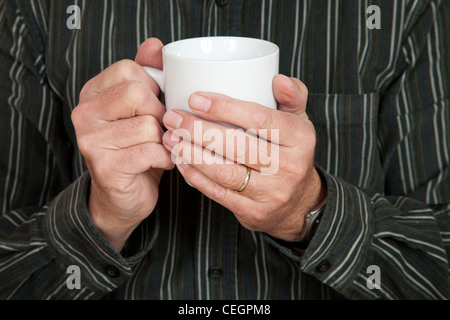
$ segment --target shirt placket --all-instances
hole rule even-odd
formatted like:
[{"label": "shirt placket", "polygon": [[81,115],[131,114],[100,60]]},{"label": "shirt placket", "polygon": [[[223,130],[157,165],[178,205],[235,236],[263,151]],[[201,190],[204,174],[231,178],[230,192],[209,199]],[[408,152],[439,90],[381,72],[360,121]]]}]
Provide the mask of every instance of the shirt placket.
[{"label": "shirt placket", "polygon": [[[201,208],[199,215],[197,237],[196,241],[197,249],[195,260],[196,296],[200,299],[233,299],[237,298],[238,287],[236,274],[237,270],[237,250],[238,232],[239,226],[233,214],[213,201],[202,195]],[[220,36],[219,23],[228,17],[228,12],[229,0],[206,0],[204,4],[202,12],[202,24],[201,36]]]}]

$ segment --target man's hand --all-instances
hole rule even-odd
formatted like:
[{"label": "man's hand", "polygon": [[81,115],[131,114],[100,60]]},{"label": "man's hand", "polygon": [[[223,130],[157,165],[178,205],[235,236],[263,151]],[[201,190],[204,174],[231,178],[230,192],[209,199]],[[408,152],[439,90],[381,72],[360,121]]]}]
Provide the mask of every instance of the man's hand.
[{"label": "man's hand", "polygon": [[141,221],[153,211],[158,198],[158,187],[164,169],[170,169],[174,167],[170,154],[162,144],[162,119],[166,108],[158,99],[159,89],[155,82],[151,79],[140,65],[146,65],[161,68],[161,53],[162,43],[155,39],[149,39],[141,45],[135,61],[123,60],[114,64],[86,83],[81,92],[79,104],[73,111],[72,120],[76,133],[79,148],[84,157],[92,179],[88,204],[89,212],[95,225],[115,249],[120,251],[128,237]]},{"label": "man's hand", "polygon": [[[274,80],[273,88],[275,97],[278,102],[278,110],[273,110],[254,103],[236,100],[220,94],[200,92],[191,96],[189,104],[194,114],[179,110],[169,111],[164,117],[164,124],[168,130],[163,137],[163,143],[178,159],[177,164],[178,168],[187,181],[207,196],[231,210],[243,226],[251,230],[264,232],[274,237],[288,241],[298,241],[304,225],[305,215],[317,207],[326,197],[326,188],[314,166],[314,156],[316,140],[315,130],[305,111],[308,92],[305,86],[298,80],[279,75]],[[240,143],[227,138],[227,131],[232,129],[217,122],[230,124],[248,131],[234,132]],[[248,169],[252,168],[248,186],[241,192],[236,191],[241,187]],[[271,161],[270,167],[278,170],[271,173],[265,160],[261,156],[264,147]],[[199,162],[195,154],[203,154],[203,159]],[[222,144],[223,148],[216,148]]]}]

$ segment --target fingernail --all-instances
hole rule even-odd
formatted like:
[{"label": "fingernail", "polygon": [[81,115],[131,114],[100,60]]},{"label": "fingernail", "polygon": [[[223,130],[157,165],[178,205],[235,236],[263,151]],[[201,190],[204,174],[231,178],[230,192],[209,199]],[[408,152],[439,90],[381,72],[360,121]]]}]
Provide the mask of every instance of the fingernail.
[{"label": "fingernail", "polygon": [[171,151],[173,149],[174,145],[172,141],[171,140],[171,132],[170,134],[168,130],[166,133],[164,133],[162,140],[163,140],[163,144],[167,147],[168,147],[169,151]]},{"label": "fingernail", "polygon": [[164,116],[163,121],[166,127],[174,128],[175,129],[180,128],[181,124],[183,120],[183,117],[179,114],[171,110],[170,109]]},{"label": "fingernail", "polygon": [[177,160],[176,165],[180,168],[184,170],[188,168],[189,168],[189,164],[188,164],[184,161],[185,160],[179,157],[177,157]]},{"label": "fingernail", "polygon": [[163,143],[170,148],[170,152],[180,141],[180,137],[173,132],[167,131],[163,136]]},{"label": "fingernail", "polygon": [[208,112],[211,106],[211,99],[203,95],[196,93],[192,95],[191,96],[189,100],[189,104],[191,108],[202,112]]},{"label": "fingernail", "polygon": [[289,79],[292,87],[293,89],[298,90],[298,86],[297,85],[293,79]]}]

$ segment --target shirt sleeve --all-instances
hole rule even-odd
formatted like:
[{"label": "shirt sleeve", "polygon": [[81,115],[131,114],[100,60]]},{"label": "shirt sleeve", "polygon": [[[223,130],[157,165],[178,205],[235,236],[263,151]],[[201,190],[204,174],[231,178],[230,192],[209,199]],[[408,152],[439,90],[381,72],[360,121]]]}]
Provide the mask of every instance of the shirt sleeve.
[{"label": "shirt sleeve", "polygon": [[450,299],[449,267],[450,239],[450,127],[450,104],[449,99],[450,51],[448,37],[450,32],[449,15],[449,1],[431,1],[404,40],[397,61],[396,70],[388,87],[384,88],[379,108],[378,123],[378,142],[384,174],[384,193],[358,188],[316,166],[325,179],[328,189],[328,201],[318,229],[303,255],[299,256],[292,250],[272,241],[284,254],[298,262],[301,269],[347,298],[354,299]]},{"label": "shirt sleeve", "polygon": [[[0,1],[0,121],[0,194],[0,299],[75,299],[98,298],[118,287],[131,276],[131,269],[152,246],[158,233],[158,213],[154,213],[134,231],[132,237],[141,237],[136,248],[128,255],[120,254],[111,247],[94,226],[87,211],[86,202],[90,180],[88,172],[79,177],[72,177],[72,162],[73,150],[63,126],[60,97],[54,91],[46,76],[44,45],[41,40],[45,36],[29,16],[34,11],[31,7],[24,10],[13,1]],[[80,288],[68,285],[70,265],[79,268]]]}]

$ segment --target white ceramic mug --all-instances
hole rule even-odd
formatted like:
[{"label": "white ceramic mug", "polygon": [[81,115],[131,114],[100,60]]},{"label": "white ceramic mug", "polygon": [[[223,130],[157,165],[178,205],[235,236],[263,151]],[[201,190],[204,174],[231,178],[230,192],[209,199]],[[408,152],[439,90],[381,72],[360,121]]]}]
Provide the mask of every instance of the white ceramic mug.
[{"label": "white ceramic mug", "polygon": [[236,99],[255,102],[267,107],[276,109],[277,104],[273,95],[272,84],[273,78],[278,74],[279,64],[279,48],[274,44],[267,41],[253,38],[235,37],[205,37],[201,38],[191,38],[170,43],[163,47],[163,70],[147,67],[143,67],[157,83],[165,95],[165,102],[167,110],[174,109],[182,109],[190,112],[188,104],[189,96],[198,91],[221,93]]}]

